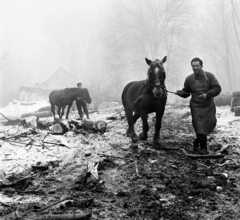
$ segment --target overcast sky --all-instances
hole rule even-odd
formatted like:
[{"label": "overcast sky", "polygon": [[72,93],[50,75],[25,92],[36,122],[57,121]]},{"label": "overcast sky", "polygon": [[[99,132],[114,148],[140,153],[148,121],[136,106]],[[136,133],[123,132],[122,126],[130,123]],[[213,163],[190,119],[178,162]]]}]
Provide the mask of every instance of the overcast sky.
[{"label": "overcast sky", "polygon": [[[47,78],[51,74],[61,65],[61,60],[58,53],[55,52],[56,43],[49,37],[49,33],[47,33],[47,25],[53,19],[58,22],[62,22],[64,17],[67,14],[78,13],[87,25],[86,26],[92,29],[93,21],[97,20],[96,17],[100,16],[102,9],[104,10],[104,1],[92,0],[1,0],[1,33],[1,47],[5,50],[9,49],[11,53],[11,57],[9,65],[22,65],[18,68],[32,73],[35,79],[43,80],[43,78]],[[27,75],[26,79],[24,80],[26,84],[31,84],[33,80]]]},{"label": "overcast sky", "polygon": [[[106,33],[111,33],[105,43],[112,37],[113,41],[118,39],[118,35],[114,33],[117,23],[111,22],[115,19],[110,19],[111,13],[117,17],[119,9],[117,2],[123,3],[125,1],[109,0],[0,0],[0,66],[4,53],[9,61],[5,67],[0,69],[0,102],[4,94],[9,99],[17,92],[18,88],[22,85],[32,86],[38,83],[42,83],[48,79],[59,67],[63,67],[78,78],[82,82],[86,85],[86,79],[92,77],[96,81],[96,75],[99,74],[99,80],[108,73],[112,71],[107,71],[108,64],[106,59],[104,60],[104,53],[109,47],[103,44],[102,36]],[[189,28],[189,40],[194,41],[196,43],[183,45],[183,49],[191,52],[185,58],[190,61],[179,64],[185,68],[181,70],[184,76],[188,75],[191,71],[190,60],[196,56],[203,58],[205,70],[216,72],[214,60],[207,58],[208,46],[201,51],[203,41],[200,34],[209,26],[208,38],[213,34],[213,25],[217,26],[213,19],[214,17],[215,2],[222,3],[225,1],[205,0],[190,0],[191,6],[189,13],[192,12],[191,19],[187,20],[187,25],[191,24],[191,31]],[[135,11],[129,6],[128,16],[130,16]],[[160,3],[170,3],[175,5],[175,1],[161,1]],[[132,1],[135,5],[141,9],[139,2]],[[120,22],[119,25],[122,26],[122,17],[118,16]],[[168,54],[163,48],[162,55]],[[128,28],[127,22],[122,27]],[[112,58],[115,56],[115,50],[113,50]],[[144,63],[144,57],[149,55],[141,55]],[[128,17],[124,17],[127,21],[131,21]],[[147,57],[153,59],[163,57]],[[216,36],[222,37],[216,31]],[[209,56],[214,58],[217,54]],[[125,43],[120,46],[125,48]],[[150,1],[143,4],[150,4]],[[215,20],[217,18],[215,10]],[[179,18],[183,15],[179,13]],[[134,54],[133,59],[137,56]],[[145,22],[149,22],[147,18]],[[108,21],[113,25],[111,26]]]},{"label": "overcast sky", "polygon": [[[1,58],[5,52],[9,61],[5,67],[0,69],[0,76],[1,94],[3,90],[9,93],[9,89],[23,85],[31,86],[37,83],[41,83],[48,79],[58,68],[65,65],[66,63],[65,57],[61,53],[58,45],[56,39],[52,38],[50,33],[54,22],[64,26],[64,19],[66,18],[74,19],[74,15],[82,25],[79,29],[86,35],[89,33],[89,29],[94,30],[98,27],[102,14],[105,14],[106,6],[109,1],[107,0],[0,0],[0,42]],[[84,59],[79,58],[79,65],[83,65]],[[73,22],[67,22],[76,24],[73,19]]]}]

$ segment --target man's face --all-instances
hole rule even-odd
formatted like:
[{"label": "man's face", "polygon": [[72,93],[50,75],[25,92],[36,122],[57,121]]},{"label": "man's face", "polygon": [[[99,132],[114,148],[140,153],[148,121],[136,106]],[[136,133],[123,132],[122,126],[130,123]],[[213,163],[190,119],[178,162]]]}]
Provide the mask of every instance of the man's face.
[{"label": "man's face", "polygon": [[191,65],[192,65],[193,72],[197,74],[201,72],[202,68],[201,64],[200,66],[200,61],[194,61],[194,63],[193,61]]}]

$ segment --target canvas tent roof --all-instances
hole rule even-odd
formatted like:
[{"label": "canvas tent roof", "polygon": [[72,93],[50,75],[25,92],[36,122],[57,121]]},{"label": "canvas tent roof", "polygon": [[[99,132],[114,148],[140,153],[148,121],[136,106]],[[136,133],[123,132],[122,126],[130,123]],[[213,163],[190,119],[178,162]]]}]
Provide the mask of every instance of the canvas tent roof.
[{"label": "canvas tent roof", "polygon": [[69,73],[68,71],[61,67],[59,67],[53,75],[43,83],[35,85],[31,87],[27,86],[22,86],[19,88],[19,92],[16,96],[15,99],[17,99],[23,101],[35,101],[44,100],[48,99],[48,97],[51,91],[57,89],[62,89],[66,88],[77,87],[78,79]]},{"label": "canvas tent roof", "polygon": [[55,89],[59,88],[60,89],[68,87],[76,87],[77,82],[78,84],[78,79],[74,76],[69,73],[68,71],[61,67],[59,67],[53,75],[47,80],[39,85],[39,87],[47,89]]},{"label": "canvas tent roof", "polygon": [[54,89],[61,89],[69,87],[76,87],[78,82],[79,82],[77,78],[69,73],[68,71],[61,67],[59,67],[53,75],[48,79],[44,82],[37,85],[31,87],[27,86],[21,86],[19,89],[20,93],[22,91],[26,91],[28,92],[41,94],[50,93],[48,92]]}]

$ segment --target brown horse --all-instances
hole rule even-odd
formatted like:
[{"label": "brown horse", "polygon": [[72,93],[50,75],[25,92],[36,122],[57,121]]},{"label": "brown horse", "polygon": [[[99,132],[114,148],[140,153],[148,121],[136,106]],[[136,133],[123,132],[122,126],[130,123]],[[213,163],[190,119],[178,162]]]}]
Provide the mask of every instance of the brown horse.
[{"label": "brown horse", "polygon": [[73,101],[79,98],[80,99],[86,100],[86,93],[84,89],[80,88],[66,88],[62,90],[54,90],[50,93],[49,98],[49,99],[51,106],[51,110],[53,114],[55,121],[55,104],[58,108],[58,112],[59,118],[63,118],[62,117],[64,114],[65,107],[68,106],[66,117],[67,120],[68,118],[69,112],[72,105]]},{"label": "brown horse", "polygon": [[163,65],[167,58],[166,56],[161,60],[157,59],[153,61],[145,58],[147,63],[149,67],[146,80],[130,82],[125,87],[122,94],[122,102],[124,107],[127,120],[128,123],[127,136],[132,138],[132,142],[135,143],[139,140],[134,130],[134,125],[140,116],[142,120],[142,131],[139,136],[140,140],[145,140],[148,138],[148,134],[149,127],[147,119],[148,119],[148,114],[154,112],[156,113],[155,133],[154,132],[153,142],[156,144],[160,144],[160,133],[162,117],[164,113],[167,99],[167,96],[165,84],[165,79],[166,77]]}]

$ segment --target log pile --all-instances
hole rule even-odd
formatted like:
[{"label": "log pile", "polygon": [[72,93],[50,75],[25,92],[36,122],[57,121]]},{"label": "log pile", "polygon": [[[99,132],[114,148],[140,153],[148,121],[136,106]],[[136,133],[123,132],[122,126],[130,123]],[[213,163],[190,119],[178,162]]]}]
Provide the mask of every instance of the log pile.
[{"label": "log pile", "polygon": [[89,121],[85,121],[73,119],[68,120],[64,119],[58,119],[53,122],[42,122],[40,121],[38,116],[34,116],[32,115],[23,119],[11,119],[0,113],[7,121],[4,125],[21,125],[25,127],[29,127],[36,128],[43,130],[49,130],[53,133],[51,134],[61,135],[66,133],[67,132],[72,130],[76,133],[88,132],[91,133],[103,133],[105,132],[107,127],[107,123],[104,121],[95,121],[97,122]]},{"label": "log pile", "polygon": [[70,120],[59,120],[55,122],[54,123],[52,129],[50,129],[54,132],[51,134],[60,135],[64,134],[67,132],[71,130],[75,132],[75,133],[79,133],[87,131],[90,133],[95,133],[100,132],[98,133],[103,133],[105,132],[107,127],[107,123],[103,121],[99,121],[95,122],[91,121],[84,121],[72,119]]},{"label": "log pile", "polygon": [[235,113],[235,116],[240,116],[240,91],[236,91],[232,92],[231,108],[231,111]]}]

